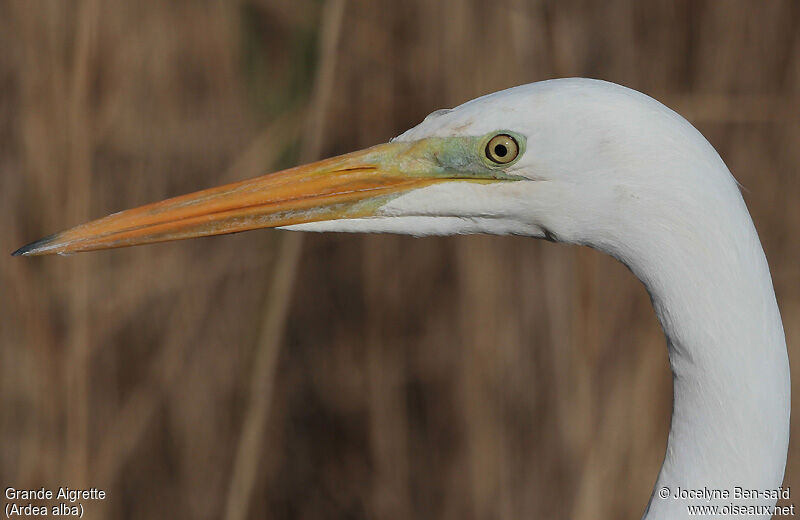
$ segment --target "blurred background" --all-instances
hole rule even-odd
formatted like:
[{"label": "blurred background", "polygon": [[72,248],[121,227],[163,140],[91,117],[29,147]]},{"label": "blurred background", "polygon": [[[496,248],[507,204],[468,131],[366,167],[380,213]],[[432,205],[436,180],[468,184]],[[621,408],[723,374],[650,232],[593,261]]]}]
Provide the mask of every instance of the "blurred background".
[{"label": "blurred background", "polygon": [[[800,108],[800,3],[793,0],[753,1],[423,0],[1,1],[0,10],[0,481],[3,487],[98,487],[109,493],[107,501],[85,503],[87,518],[446,518],[640,518],[663,458],[672,399],[665,343],[644,289],[620,263],[587,249],[509,237],[412,238],[392,236],[314,235],[265,231],[66,257],[12,258],[7,254],[26,242],[110,212],[386,141],[432,112],[513,85],[561,76],[587,76],[618,82],[651,95],[684,115],[706,135],[739,179],[770,262],[795,373],[800,345]],[[800,468],[796,426],[785,481],[791,485]]]}]

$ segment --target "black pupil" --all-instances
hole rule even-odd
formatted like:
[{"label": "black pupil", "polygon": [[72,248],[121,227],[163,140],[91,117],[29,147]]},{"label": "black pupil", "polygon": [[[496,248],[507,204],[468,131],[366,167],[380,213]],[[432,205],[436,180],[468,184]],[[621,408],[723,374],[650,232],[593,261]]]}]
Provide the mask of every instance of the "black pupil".
[{"label": "black pupil", "polygon": [[499,144],[495,146],[494,151],[496,156],[501,157],[501,158],[506,156],[508,152],[508,150],[506,146],[502,144]]}]

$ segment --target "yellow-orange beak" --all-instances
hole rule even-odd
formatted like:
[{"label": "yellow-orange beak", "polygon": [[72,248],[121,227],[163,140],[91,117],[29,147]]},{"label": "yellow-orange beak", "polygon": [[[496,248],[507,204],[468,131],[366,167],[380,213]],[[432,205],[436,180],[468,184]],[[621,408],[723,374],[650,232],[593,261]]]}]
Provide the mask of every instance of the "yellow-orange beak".
[{"label": "yellow-orange beak", "polygon": [[491,173],[456,172],[441,160],[465,148],[459,143],[452,143],[445,139],[426,139],[410,143],[389,143],[252,179],[181,196],[113,214],[33,242],[15,251],[13,255],[28,255],[63,254],[244,231],[258,228],[275,227],[333,219],[370,217],[386,200],[405,192],[456,178],[487,181],[495,176]]}]

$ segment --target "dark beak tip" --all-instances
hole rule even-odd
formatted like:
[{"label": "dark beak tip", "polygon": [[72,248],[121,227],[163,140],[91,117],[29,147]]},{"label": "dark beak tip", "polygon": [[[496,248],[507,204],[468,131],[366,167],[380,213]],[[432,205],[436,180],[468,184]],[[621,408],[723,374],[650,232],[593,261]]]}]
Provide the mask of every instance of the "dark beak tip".
[{"label": "dark beak tip", "polygon": [[18,256],[29,256],[38,253],[41,249],[50,244],[54,241],[56,235],[51,235],[30,243],[23,246],[12,253],[11,252],[11,256],[17,257]]}]

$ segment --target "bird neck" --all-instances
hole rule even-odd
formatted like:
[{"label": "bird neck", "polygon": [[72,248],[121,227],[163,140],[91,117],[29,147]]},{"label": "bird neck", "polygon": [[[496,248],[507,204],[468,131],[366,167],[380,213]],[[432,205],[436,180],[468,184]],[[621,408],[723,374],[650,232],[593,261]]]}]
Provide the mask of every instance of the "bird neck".
[{"label": "bird neck", "polygon": [[[774,504],[775,500],[738,501],[733,498],[734,487],[763,490],[778,488],[782,483],[789,439],[790,389],[789,366],[783,330],[767,263],[759,240],[739,191],[724,211],[710,211],[693,219],[691,229],[679,226],[666,237],[641,239],[637,250],[613,251],[643,282],[650,293],[656,313],[666,335],[670,363],[673,374],[673,411],[665,459],[644,518],[648,520],[687,517],[687,505]],[[720,490],[716,499],[687,500],[673,497],[680,490]],[[667,493],[669,498],[661,498],[660,493]]]}]

